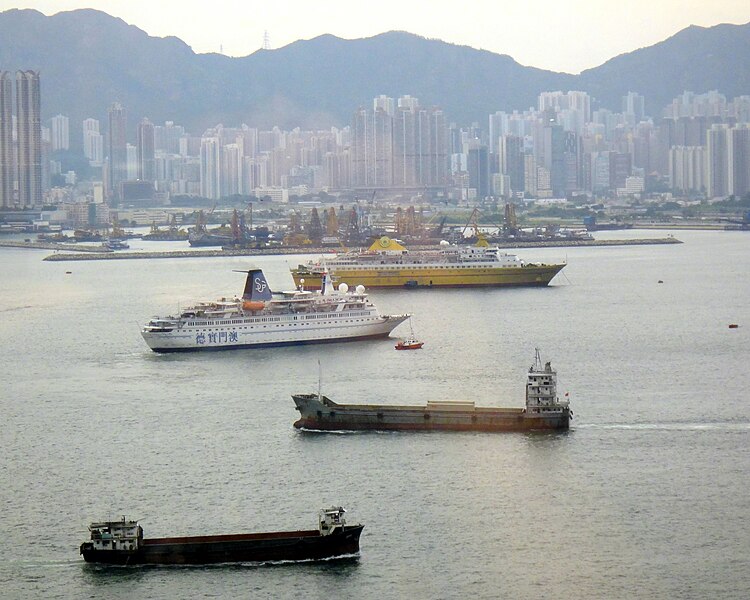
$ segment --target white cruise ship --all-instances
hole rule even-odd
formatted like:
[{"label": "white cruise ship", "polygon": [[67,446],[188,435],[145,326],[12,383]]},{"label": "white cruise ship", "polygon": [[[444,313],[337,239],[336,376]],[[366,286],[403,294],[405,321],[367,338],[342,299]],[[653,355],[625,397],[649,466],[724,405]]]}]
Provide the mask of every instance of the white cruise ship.
[{"label": "white cruise ship", "polygon": [[244,292],[242,298],[225,298],[212,302],[202,302],[184,310],[178,316],[154,317],[142,329],[142,336],[151,349],[157,352],[166,352],[226,349],[357,340],[388,336],[394,328],[411,315],[380,315],[360,284],[353,292],[343,282],[335,292],[329,277],[325,277],[320,291],[306,291],[302,284],[298,290],[273,294],[261,270],[248,270]]}]

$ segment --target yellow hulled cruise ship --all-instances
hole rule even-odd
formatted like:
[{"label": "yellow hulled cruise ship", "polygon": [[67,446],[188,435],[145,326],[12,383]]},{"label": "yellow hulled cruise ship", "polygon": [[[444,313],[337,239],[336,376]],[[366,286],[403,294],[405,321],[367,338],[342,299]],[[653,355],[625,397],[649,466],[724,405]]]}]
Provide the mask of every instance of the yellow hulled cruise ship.
[{"label": "yellow hulled cruise ship", "polygon": [[446,245],[434,250],[423,250],[409,251],[401,244],[387,237],[381,237],[365,252],[349,252],[330,257],[323,257],[292,269],[292,275],[296,285],[317,286],[321,284],[323,274],[328,273],[336,282],[351,285],[364,285],[369,288],[418,287],[546,286],[565,265],[528,263],[511,254],[504,253],[486,243],[475,246],[462,246]]}]

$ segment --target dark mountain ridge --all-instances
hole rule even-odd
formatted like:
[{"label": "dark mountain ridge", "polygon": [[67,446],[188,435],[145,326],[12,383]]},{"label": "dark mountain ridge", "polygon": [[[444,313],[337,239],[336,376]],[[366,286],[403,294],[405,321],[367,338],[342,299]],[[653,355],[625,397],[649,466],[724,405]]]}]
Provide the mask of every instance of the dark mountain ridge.
[{"label": "dark mountain ridge", "polygon": [[522,66],[510,57],[396,31],[362,39],[346,40],[330,35],[298,41],[276,50],[260,50],[239,59],[218,54],[197,54],[178,37],[156,38],[120,19],[92,9],[63,12],[48,17],[36,11],[14,9],[0,13],[0,68],[41,70],[44,119],[59,113],[70,116],[72,133],[78,123],[89,116],[100,119],[105,130],[108,104],[117,100],[127,107],[131,129],[145,115],[157,123],[172,119],[197,134],[214,124],[295,127],[324,127],[348,125],[355,109],[381,93],[394,97],[406,94],[418,97],[423,105],[441,105],[449,120],[461,124],[486,123],[487,115],[498,110],[523,110],[535,105],[540,91],[583,89],[593,95],[603,107],[620,110],[620,97],[631,90],[645,95],[649,114],[656,115],[675,96],[688,89],[701,93],[715,88],[730,97],[750,93],[750,24],[687,28],[659,44],[619,56],[578,76]]}]

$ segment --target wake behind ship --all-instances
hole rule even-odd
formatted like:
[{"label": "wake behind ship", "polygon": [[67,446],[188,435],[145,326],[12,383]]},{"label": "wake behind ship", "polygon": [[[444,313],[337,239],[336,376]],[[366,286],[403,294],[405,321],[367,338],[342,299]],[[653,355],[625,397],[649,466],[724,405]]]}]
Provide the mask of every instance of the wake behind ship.
[{"label": "wake behind ship", "polygon": [[338,282],[365,284],[368,288],[475,287],[530,286],[546,286],[565,265],[528,263],[511,254],[504,253],[486,243],[472,247],[447,245],[435,250],[408,250],[396,241],[383,236],[364,252],[350,252],[309,262],[292,270],[292,276],[297,284],[303,280],[314,286],[321,281],[325,272]]},{"label": "wake behind ship", "polygon": [[343,515],[346,511],[340,506],[319,511],[319,525],[317,530],[309,530],[238,534],[144,539],[143,530],[137,521],[109,521],[92,523],[89,527],[90,540],[82,543],[79,551],[86,562],[121,565],[167,565],[172,564],[199,565],[238,562],[292,561],[324,559],[357,554],[363,525],[347,525]]},{"label": "wake behind ship", "polygon": [[358,340],[388,336],[394,328],[408,318],[409,314],[393,315],[381,315],[368,297],[363,286],[359,285],[352,291],[342,282],[336,292],[329,278],[324,277],[320,291],[305,290],[302,285],[296,290],[272,294],[261,269],[248,270],[243,297],[225,298],[212,302],[201,302],[182,311],[178,316],[154,317],[141,329],[142,336],[152,350],[159,352],[232,349],[254,347]]}]

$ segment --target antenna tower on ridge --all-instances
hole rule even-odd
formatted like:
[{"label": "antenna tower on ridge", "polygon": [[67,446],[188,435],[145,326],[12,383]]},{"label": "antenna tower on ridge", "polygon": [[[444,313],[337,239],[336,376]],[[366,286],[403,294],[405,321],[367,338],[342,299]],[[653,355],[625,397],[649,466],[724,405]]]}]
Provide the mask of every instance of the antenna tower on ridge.
[{"label": "antenna tower on ridge", "polygon": [[267,29],[264,31],[263,42],[263,49],[266,50],[270,50],[270,37]]}]

